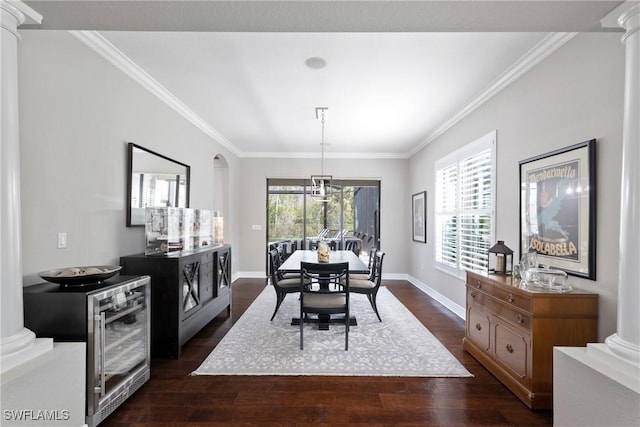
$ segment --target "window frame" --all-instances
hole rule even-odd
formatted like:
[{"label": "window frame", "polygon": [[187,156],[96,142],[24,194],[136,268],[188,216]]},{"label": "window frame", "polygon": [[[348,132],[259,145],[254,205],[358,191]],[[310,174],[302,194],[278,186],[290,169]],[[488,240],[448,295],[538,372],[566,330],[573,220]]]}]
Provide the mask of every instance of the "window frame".
[{"label": "window frame", "polygon": [[[460,216],[476,213],[485,215],[489,213],[490,220],[489,247],[495,239],[496,218],[497,174],[496,166],[497,162],[497,130],[492,131],[455,151],[448,154],[435,162],[434,184],[435,188],[434,219],[433,225],[434,229],[434,254],[433,259],[435,268],[453,276],[464,279],[467,268],[462,266],[461,245],[461,236],[462,228],[459,220]],[[439,208],[443,197],[443,190],[439,185],[438,176],[442,170],[455,166],[457,175],[456,184],[461,181],[461,173],[460,166],[462,162],[485,151],[490,149],[491,165],[490,182],[491,200],[489,208],[475,209],[461,209],[461,196],[462,192],[459,185],[456,185],[455,196],[455,208],[451,210],[443,210]],[[456,268],[438,260],[442,237],[437,233],[439,221],[442,217],[452,215],[459,219],[456,231]]]}]

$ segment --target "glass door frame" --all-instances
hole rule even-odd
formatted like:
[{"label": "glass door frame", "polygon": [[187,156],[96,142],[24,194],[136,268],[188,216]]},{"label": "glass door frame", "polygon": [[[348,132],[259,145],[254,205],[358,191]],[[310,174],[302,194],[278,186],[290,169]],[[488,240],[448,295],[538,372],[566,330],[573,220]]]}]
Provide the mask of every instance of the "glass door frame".
[{"label": "glass door frame", "polygon": [[[266,191],[266,204],[265,208],[266,222],[266,232],[265,236],[267,249],[272,242],[270,242],[270,225],[269,216],[271,188],[277,186],[299,186],[301,190],[293,193],[303,195],[302,206],[303,212],[301,241],[306,243],[309,236],[307,228],[308,222],[308,202],[311,197],[311,182],[309,178],[267,178],[265,187]],[[381,181],[378,179],[334,179],[332,182],[332,194],[339,193],[340,200],[339,229],[343,231],[345,222],[344,201],[344,187],[375,187],[377,191],[377,205],[372,214],[374,223],[372,240],[374,246],[380,249],[380,222],[381,200]],[[328,225],[328,202],[318,202],[323,203],[322,224],[325,229]],[[341,239],[342,244],[344,244],[344,235]],[[356,214],[354,204],[354,215]],[[268,259],[266,264],[268,267]],[[354,222],[354,229],[356,225]]]}]

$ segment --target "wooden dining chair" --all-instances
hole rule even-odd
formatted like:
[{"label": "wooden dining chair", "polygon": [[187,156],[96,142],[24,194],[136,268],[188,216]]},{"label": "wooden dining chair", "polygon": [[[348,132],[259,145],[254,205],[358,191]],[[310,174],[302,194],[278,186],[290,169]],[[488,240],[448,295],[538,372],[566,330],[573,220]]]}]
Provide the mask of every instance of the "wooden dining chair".
[{"label": "wooden dining chair", "polygon": [[284,278],[278,270],[280,256],[277,249],[273,249],[269,251],[269,266],[271,283],[276,293],[276,307],[270,320],[272,321],[285,298],[288,294],[300,292],[299,291],[300,276]]},{"label": "wooden dining chair", "polygon": [[349,320],[349,262],[339,263],[315,263],[301,262],[301,276],[299,281],[300,301],[300,349],[303,350],[304,320],[311,314],[330,316],[334,314],[344,314],[345,334],[345,351],[348,350]]},{"label": "wooden dining chair", "polygon": [[370,279],[363,279],[355,278],[351,280],[350,287],[351,293],[365,294],[369,301],[379,320],[382,321],[377,307],[377,295],[381,282],[382,270],[382,266],[385,253],[380,251],[376,251],[373,260],[372,273]]},{"label": "wooden dining chair", "polygon": [[350,277],[353,281],[355,279],[368,280],[372,280],[373,276],[373,264],[375,256],[377,249],[376,247],[371,247],[369,251],[368,264],[368,269],[369,273],[361,273],[351,274]]}]

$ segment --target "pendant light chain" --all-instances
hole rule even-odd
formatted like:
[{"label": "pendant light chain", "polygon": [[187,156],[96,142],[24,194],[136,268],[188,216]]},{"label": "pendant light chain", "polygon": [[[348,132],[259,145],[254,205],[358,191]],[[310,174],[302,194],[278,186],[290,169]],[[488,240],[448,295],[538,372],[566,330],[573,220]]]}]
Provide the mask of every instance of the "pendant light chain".
[{"label": "pendant light chain", "polygon": [[324,175],[324,167],[323,169],[324,161],[324,150],[325,130],[325,114],[326,113],[322,112],[321,125],[322,123],[321,132],[321,175],[325,176]]},{"label": "pendant light chain", "polygon": [[311,175],[312,188],[311,195],[314,199],[324,202],[328,202],[328,197],[331,191],[331,183],[332,177],[330,176],[324,175],[324,156],[325,134],[325,125],[327,109],[326,107],[316,107],[316,118],[321,121],[321,175]]}]

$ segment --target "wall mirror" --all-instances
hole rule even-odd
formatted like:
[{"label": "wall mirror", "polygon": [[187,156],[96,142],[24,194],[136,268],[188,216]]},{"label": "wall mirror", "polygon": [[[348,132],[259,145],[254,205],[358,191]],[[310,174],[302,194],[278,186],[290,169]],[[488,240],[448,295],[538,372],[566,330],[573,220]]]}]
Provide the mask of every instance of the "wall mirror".
[{"label": "wall mirror", "polygon": [[127,226],[145,226],[145,207],[176,207],[189,208],[189,192],[190,170],[189,166],[147,149],[133,143],[128,143],[127,206]]}]

